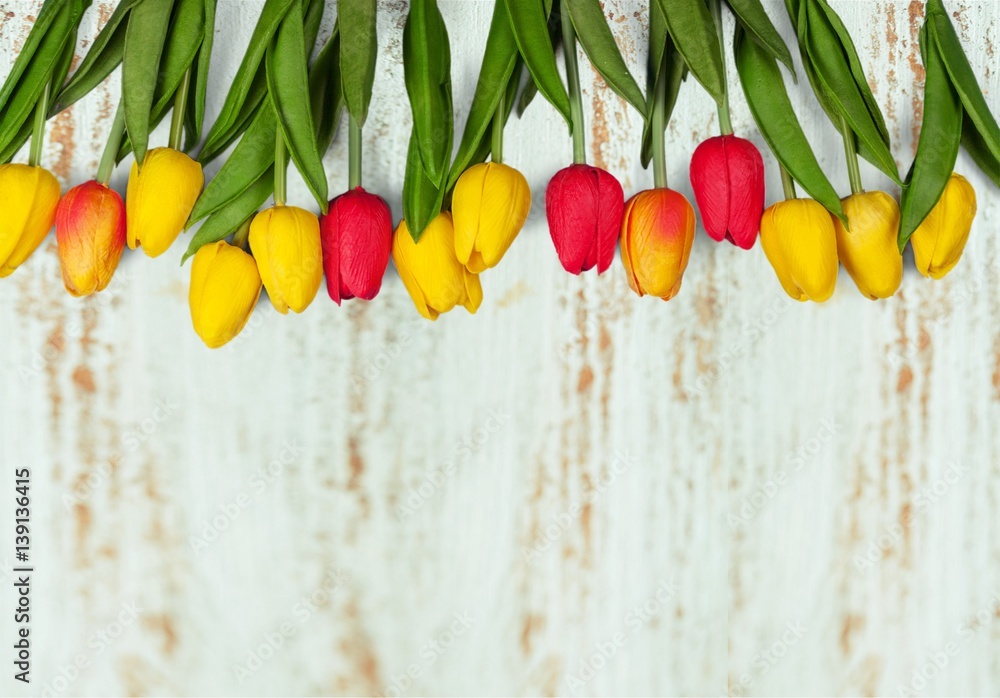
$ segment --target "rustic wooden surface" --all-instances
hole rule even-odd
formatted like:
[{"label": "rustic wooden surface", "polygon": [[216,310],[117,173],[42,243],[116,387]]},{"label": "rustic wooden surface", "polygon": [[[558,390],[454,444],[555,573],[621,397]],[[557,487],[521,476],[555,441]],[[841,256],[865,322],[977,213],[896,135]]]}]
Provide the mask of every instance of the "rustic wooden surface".
[{"label": "rustic wooden surface", "polygon": [[[0,455],[4,464],[3,557],[12,555],[12,469],[31,466],[34,491],[33,684],[27,688],[11,679],[9,561],[2,572],[3,694],[698,695],[998,695],[1000,688],[1000,255],[998,198],[964,153],[957,164],[979,192],[979,212],[963,261],[946,280],[931,283],[915,273],[909,253],[903,289],[888,302],[868,302],[842,272],[836,296],[822,307],[785,298],[759,247],[747,252],[698,237],[680,296],[668,304],[630,294],[619,260],[604,277],[565,275],[548,240],[542,205],[547,178],[571,159],[571,140],[553,110],[539,100],[507,129],[506,160],[526,173],[537,201],[529,224],[500,267],[484,275],[485,302],[474,318],[459,309],[433,325],[419,318],[393,270],[375,303],[331,304],[323,292],[304,316],[281,317],[263,302],[242,337],[221,351],[209,352],[190,329],[186,297],[189,269],[177,264],[185,242],[157,261],[128,253],[110,290],[83,302],[63,292],[53,237],[0,288]],[[923,73],[916,41],[922,2],[836,0],[886,115],[900,169],[909,167],[921,118]],[[410,118],[402,87],[401,38],[406,2],[380,2],[380,62],[366,140],[366,179],[398,214]],[[67,187],[93,176],[120,92],[117,75],[50,125],[44,161]],[[590,158],[620,177],[628,194],[652,185],[637,161],[640,121],[582,62]],[[452,39],[455,104],[462,124],[474,88],[492,2],[440,0]],[[948,0],[991,107],[1000,112],[999,4],[991,0]],[[263,2],[220,1],[208,118],[216,114]],[[689,79],[669,131],[669,177],[690,197],[685,170],[694,147],[718,128],[709,98]],[[842,192],[848,189],[840,142],[803,80],[789,91],[822,163]],[[645,58],[646,3],[606,0],[605,10],[632,68],[640,75]],[[40,5],[39,0],[0,0],[0,75],[5,75]],[[766,151],[770,203],[780,195],[779,176],[736,89],[733,125]],[[332,193],[347,186],[345,136],[326,155]],[[98,0],[85,17],[78,54],[82,56],[114,4]],[[767,6],[786,39],[793,36],[781,2]],[[312,205],[301,180],[292,174],[291,202]],[[865,163],[866,186],[894,190]],[[124,192],[124,164],[113,182]]]}]

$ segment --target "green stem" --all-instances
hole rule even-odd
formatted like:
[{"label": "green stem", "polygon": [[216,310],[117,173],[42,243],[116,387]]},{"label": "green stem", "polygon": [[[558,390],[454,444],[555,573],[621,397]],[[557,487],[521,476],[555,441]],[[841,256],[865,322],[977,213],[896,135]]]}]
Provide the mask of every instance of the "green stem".
[{"label": "green stem", "polygon": [[38,167],[41,160],[44,141],[44,134],[49,98],[50,100],[51,83],[47,83],[36,106],[36,108],[29,154],[29,165],[33,167]]},{"label": "green stem", "polygon": [[286,201],[287,175],[287,160],[285,142],[279,126],[276,133],[274,167],[274,199],[276,205],[284,205]]},{"label": "green stem", "polygon": [[232,245],[239,247],[245,250],[247,245],[250,228],[253,216],[244,221],[235,233],[232,241]]},{"label": "green stem", "polygon": [[96,177],[97,181],[105,186],[109,185],[111,177],[125,128],[124,111],[124,102],[120,101],[115,114],[113,125],[100,162]]},{"label": "green stem", "polygon": [[666,169],[665,144],[665,135],[666,89],[667,81],[666,76],[661,74],[656,81],[655,87],[654,100],[651,117],[651,130],[653,165],[654,184],[656,188],[667,188],[668,184]]},{"label": "green stem", "polygon": [[349,115],[349,189],[352,190],[361,186],[362,178],[362,128],[355,119],[353,115]]},{"label": "green stem", "polygon": [[185,74],[180,85],[175,94],[169,141],[169,148],[176,150],[181,150],[184,123],[185,119],[186,107],[190,83],[191,73],[190,68]]},{"label": "green stem", "polygon": [[797,198],[794,181],[784,166],[780,166],[780,169],[785,199],[790,200]]},{"label": "green stem", "polygon": [[718,105],[718,111],[720,123],[720,130],[723,136],[730,135],[734,132],[731,124],[730,107],[726,61],[726,57],[721,6],[721,0],[711,0],[711,9],[717,31],[717,37],[722,58],[722,75],[723,99]]},{"label": "green stem", "polygon": [[864,191],[860,170],[854,134],[847,122],[846,117],[841,116],[841,131],[843,138],[846,158],[851,189],[853,194],[858,194]]},{"label": "green stem", "polygon": [[579,164],[586,164],[586,149],[584,137],[584,122],[577,57],[576,34],[567,8],[561,7],[560,12],[568,91],[570,104],[574,157],[574,163]]},{"label": "green stem", "polygon": [[499,103],[495,112],[492,127],[491,161],[500,165],[503,160],[503,131],[505,123],[506,111],[506,91],[501,92]]}]

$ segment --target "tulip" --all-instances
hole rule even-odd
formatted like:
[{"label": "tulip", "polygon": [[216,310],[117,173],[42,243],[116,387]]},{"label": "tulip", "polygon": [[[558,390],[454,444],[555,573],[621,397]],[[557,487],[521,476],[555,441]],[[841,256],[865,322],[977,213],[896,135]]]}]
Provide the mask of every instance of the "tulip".
[{"label": "tulip", "polygon": [[939,200],[931,212],[911,236],[916,266],[925,277],[940,279],[952,270],[960,260],[966,244],[977,209],[976,193],[971,184],[961,175],[953,173]]},{"label": "tulip", "polygon": [[322,280],[323,273],[319,221],[315,215],[303,209],[292,206],[277,205],[256,215],[251,224],[249,235],[250,247],[258,266],[263,284],[275,309],[285,315],[290,309],[297,313],[303,312],[314,299]]},{"label": "tulip", "polygon": [[388,264],[392,243],[391,210],[381,197],[367,192],[360,186],[331,200],[328,214],[320,217],[320,231],[328,294],[339,305],[342,299],[360,298],[371,301],[378,293]]},{"label": "tulip", "polygon": [[765,211],[761,223],[760,237],[763,249],[785,291],[795,300],[821,302],[830,298],[835,290],[838,271],[837,240],[831,214],[820,204],[811,199],[790,199],[775,204]]},{"label": "tulip", "polygon": [[2,164],[0,168],[0,238],[0,278],[8,276],[36,250],[53,226],[61,190],[59,183],[49,171],[43,168],[21,164]]},{"label": "tulip", "polygon": [[467,269],[456,256],[454,227],[450,213],[441,213],[427,225],[418,243],[413,240],[404,220],[398,225],[393,238],[392,257],[399,274],[419,313],[427,319],[436,320],[440,314],[447,312],[459,304],[463,305],[469,313],[475,313],[482,302],[482,290],[479,277]]},{"label": "tulip", "polygon": [[81,297],[103,290],[108,286],[121,258],[126,242],[126,215],[124,202],[117,192],[96,181],[92,180],[69,190],[59,203],[56,214],[56,234],[64,287],[72,296]]},{"label": "tulip", "polygon": [[622,187],[612,175],[601,169],[583,164],[574,164],[559,171],[550,180],[546,193],[546,212],[550,233],[563,267],[570,273],[579,274],[596,266],[600,275],[610,266],[622,222],[624,199]]},{"label": "tulip", "polygon": [[713,137],[700,144],[693,155],[690,167],[690,178],[705,231],[715,241],[726,240],[744,249],[752,248],[756,239],[765,204],[764,167],[760,152],[751,141],[731,135]]},{"label": "tulip", "polygon": [[626,204],[621,229],[621,241],[622,260],[626,270],[630,287],[640,296],[648,294],[668,301],[678,293],[691,250],[696,227],[694,210],[682,194],[665,187],[636,193]]},{"label": "tulip", "polygon": [[842,199],[843,208],[849,222],[850,231],[839,218],[833,218],[836,234],[838,256],[862,294],[873,300],[892,297],[898,289],[902,280],[902,258],[896,242],[900,216],[899,208],[895,200],[885,192],[874,191],[855,194]]},{"label": "tulip", "polygon": [[134,161],[131,170],[126,197],[127,219],[127,242],[130,249],[135,249],[141,245],[148,257],[157,257],[169,248],[183,229],[205,182],[201,165],[181,151],[163,147],[148,151],[141,169]]},{"label": "tulip", "polygon": [[524,225],[531,207],[531,193],[527,181],[519,171],[504,164],[491,162],[474,165],[464,172],[455,185],[452,202],[452,212],[454,219],[456,253],[459,261],[474,273],[479,273],[498,264]]},{"label": "tulip", "polygon": [[245,326],[258,301],[262,286],[261,278],[254,258],[240,248],[223,241],[203,245],[195,254],[192,265],[189,304],[193,326],[197,334],[209,348],[219,348],[235,337]]}]

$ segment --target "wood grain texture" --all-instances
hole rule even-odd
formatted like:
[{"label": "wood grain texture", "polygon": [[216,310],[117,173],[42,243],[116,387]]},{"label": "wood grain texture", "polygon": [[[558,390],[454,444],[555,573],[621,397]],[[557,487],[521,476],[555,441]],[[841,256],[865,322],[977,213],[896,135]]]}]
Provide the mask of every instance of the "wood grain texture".
[{"label": "wood grain texture", "polygon": [[[565,275],[548,240],[543,207],[546,179],[571,159],[571,141],[558,115],[540,99],[506,130],[505,161],[525,172],[536,200],[529,223],[501,266],[484,274],[485,302],[474,318],[459,309],[433,324],[419,318],[394,271],[375,302],[335,305],[321,296],[304,316],[282,317],[262,303],[242,336],[219,352],[206,350],[190,328],[186,297],[189,268],[176,265],[185,245],[154,261],[129,252],[109,290],[83,302],[63,292],[53,237],[0,288],[0,458],[9,484],[14,466],[33,467],[34,680],[27,689],[3,673],[3,694],[112,695],[901,695],[997,695],[1000,691],[1000,247],[998,197],[963,152],[957,165],[979,192],[979,211],[963,261],[947,279],[930,283],[914,272],[909,252],[903,289],[887,302],[866,301],[843,273],[834,299],[820,306],[787,300],[758,246],[747,253],[698,235],[681,294],[668,304],[631,295],[618,260],[604,277]],[[852,33],[887,121],[901,171],[910,166],[922,113],[918,36],[921,2],[830,0]],[[401,38],[406,2],[380,2],[379,65],[366,134],[366,181],[399,213],[410,116],[403,89]],[[653,185],[638,161],[641,120],[595,76],[581,53],[589,156],[621,178],[628,194]],[[44,160],[66,187],[92,177],[120,94],[118,75],[50,123]],[[465,122],[493,3],[440,0],[452,41],[456,123]],[[998,6],[991,0],[947,1],[993,112],[1000,106]],[[668,132],[669,180],[691,198],[685,170],[695,146],[718,129],[711,100],[689,79]],[[215,117],[263,2],[220,1],[207,116]],[[841,192],[849,189],[838,137],[803,80],[789,92],[823,166]],[[603,8],[636,76],[645,64],[646,5],[635,0],[606,0]],[[40,1],[1,0],[0,75],[11,65]],[[734,100],[733,126],[766,152],[770,204],[780,196],[779,174],[741,99]],[[332,193],[347,187],[346,133],[325,156]],[[98,0],[83,20],[81,57],[112,7]],[[13,595],[9,577],[0,584],[2,642],[7,646]],[[2,496],[3,557],[12,555],[11,497]],[[580,664],[617,641],[621,646],[592,675]],[[787,41],[793,36],[781,2],[764,3]],[[872,166],[861,165],[866,185],[898,194]],[[311,207],[308,191],[292,173],[289,202]],[[123,192],[128,171],[121,166],[112,183]],[[332,2],[320,36],[333,26]]]}]

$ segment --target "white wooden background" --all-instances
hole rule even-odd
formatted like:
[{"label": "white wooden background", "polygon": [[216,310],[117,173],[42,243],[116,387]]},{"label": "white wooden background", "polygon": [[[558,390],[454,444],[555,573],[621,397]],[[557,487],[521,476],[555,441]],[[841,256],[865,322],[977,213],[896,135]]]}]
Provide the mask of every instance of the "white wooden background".
[{"label": "white wooden background", "polygon": [[[33,684],[13,682],[10,561],[1,572],[3,695],[349,694],[354,695],[997,695],[1000,691],[1000,266],[997,196],[964,153],[957,164],[979,193],[979,212],[963,261],[945,281],[928,282],[908,266],[900,293],[876,304],[861,297],[845,273],[830,303],[798,305],[784,296],[758,245],[748,253],[698,236],[680,295],[668,304],[631,295],[619,261],[605,276],[571,277],[560,268],[544,223],[544,184],[571,156],[571,141],[555,112],[540,100],[507,128],[506,157],[529,178],[536,202],[530,222],[500,267],[484,275],[484,305],[476,317],[458,309],[433,325],[419,318],[393,270],[376,302],[335,305],[322,293],[304,316],[279,317],[264,301],[241,337],[223,351],[207,351],[189,327],[184,241],[159,260],[130,252],[107,293],[76,301],[62,289],[53,237],[0,288],[0,453],[4,473],[0,556],[12,556],[13,468],[30,466],[33,474]],[[903,0],[837,1],[885,113],[901,171],[909,167],[922,115],[922,73],[916,39],[923,3]],[[406,1],[380,2],[380,62],[366,140],[366,181],[398,214],[410,117],[402,81],[401,37]],[[119,96],[119,74],[50,124],[43,161],[67,187],[93,176]],[[641,122],[583,62],[589,158],[620,177],[628,194],[652,185],[637,159]],[[460,126],[471,100],[492,7],[488,0],[440,0],[452,41],[455,105]],[[1000,111],[1000,4],[992,0],[947,0],[993,112]],[[214,119],[263,2],[220,1],[208,112]],[[669,131],[669,176],[690,197],[686,171],[692,150],[718,127],[709,98],[689,79]],[[841,191],[848,189],[840,141],[803,80],[789,91],[823,166]],[[605,12],[636,75],[644,67],[647,10],[638,0],[605,0]],[[39,0],[0,0],[0,75],[5,75],[40,5]],[[770,204],[780,196],[779,176],[736,87],[733,124],[766,152]],[[346,136],[325,157],[332,193],[346,188]],[[85,17],[78,54],[82,56],[113,6],[98,0]],[[769,1],[770,14],[789,42],[793,35],[781,2]],[[294,174],[291,202],[312,207],[308,192]],[[865,185],[897,191],[865,164]],[[113,182],[124,192],[125,164]],[[320,37],[332,27],[332,2]]]}]

